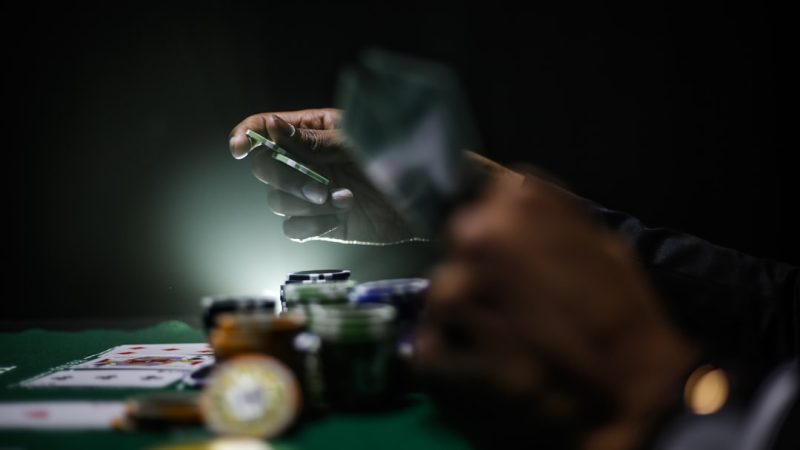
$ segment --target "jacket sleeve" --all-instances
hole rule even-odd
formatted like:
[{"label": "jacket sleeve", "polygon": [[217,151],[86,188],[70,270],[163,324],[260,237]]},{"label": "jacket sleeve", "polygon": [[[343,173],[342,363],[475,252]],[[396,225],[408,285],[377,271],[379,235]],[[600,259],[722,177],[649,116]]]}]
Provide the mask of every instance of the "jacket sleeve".
[{"label": "jacket sleeve", "polygon": [[668,229],[647,227],[635,217],[605,208],[587,200],[583,200],[591,215],[611,229],[621,234],[630,242],[649,273],[657,290],[665,301],[668,311],[689,336],[698,341],[712,358],[733,359],[748,365],[757,371],[765,371],[779,362],[800,355],[800,277],[798,267],[755,257],[730,249],[715,245],[697,237]]}]

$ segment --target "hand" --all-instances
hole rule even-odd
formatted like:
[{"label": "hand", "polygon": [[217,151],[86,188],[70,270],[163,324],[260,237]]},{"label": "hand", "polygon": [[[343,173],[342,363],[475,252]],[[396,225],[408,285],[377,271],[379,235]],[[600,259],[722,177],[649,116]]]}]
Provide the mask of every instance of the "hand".
[{"label": "hand", "polygon": [[246,158],[251,147],[244,131],[250,129],[270,138],[304,164],[331,180],[331,184],[326,186],[272,158],[270,151],[255,153],[252,163],[253,173],[258,179],[274,188],[268,193],[267,202],[273,213],[284,217],[283,230],[286,236],[294,241],[325,240],[351,243],[382,244],[406,241],[416,237],[412,230],[365,177],[352,158],[340,128],[341,112],[335,109],[311,109],[298,111],[256,114],[245,119],[232,130],[229,144],[232,155],[238,159]]},{"label": "hand", "polygon": [[456,214],[450,225],[451,256],[433,278],[426,317],[417,334],[416,361],[421,373],[447,387],[471,382],[474,392],[490,390],[511,399],[525,399],[532,407],[526,412],[553,425],[548,430],[561,430],[565,438],[574,437],[584,449],[635,448],[655,417],[680,397],[680,378],[694,360],[695,350],[672,326],[628,248],[618,237],[590,223],[568,193],[540,180],[532,179],[525,186],[497,182],[482,198]]}]

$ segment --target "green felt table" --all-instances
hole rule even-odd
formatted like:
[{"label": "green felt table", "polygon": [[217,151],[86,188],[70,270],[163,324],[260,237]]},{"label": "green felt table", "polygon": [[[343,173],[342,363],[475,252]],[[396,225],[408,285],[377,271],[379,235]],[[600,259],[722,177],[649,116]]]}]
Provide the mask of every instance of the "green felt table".
[{"label": "green felt table", "polygon": [[[96,329],[76,332],[48,331],[36,329],[13,333],[0,333],[0,366],[16,366],[13,370],[0,374],[0,402],[27,400],[75,400],[120,399],[150,390],[112,389],[38,389],[19,387],[18,382],[61,365],[122,344],[169,343],[203,342],[204,337],[201,331],[178,321],[168,321],[152,327],[131,331]],[[452,450],[469,448],[463,440],[440,426],[430,405],[420,397],[409,406],[386,413],[363,415],[343,415],[335,414],[304,424],[291,434],[270,443],[276,450],[331,449],[405,449],[433,449]],[[205,440],[213,437],[200,427],[165,432],[65,431],[0,431],[0,448],[60,449],[145,449],[169,444]]]}]

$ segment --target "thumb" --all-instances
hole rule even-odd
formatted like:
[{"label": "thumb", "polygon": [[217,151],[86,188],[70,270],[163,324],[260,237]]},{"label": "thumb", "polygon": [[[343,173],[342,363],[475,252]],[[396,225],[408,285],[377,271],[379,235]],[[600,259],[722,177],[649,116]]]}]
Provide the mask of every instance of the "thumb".
[{"label": "thumb", "polygon": [[278,145],[307,162],[326,163],[344,162],[350,159],[345,150],[345,142],[344,137],[340,130],[322,130],[296,127],[274,114],[267,117],[266,124],[268,133]]}]

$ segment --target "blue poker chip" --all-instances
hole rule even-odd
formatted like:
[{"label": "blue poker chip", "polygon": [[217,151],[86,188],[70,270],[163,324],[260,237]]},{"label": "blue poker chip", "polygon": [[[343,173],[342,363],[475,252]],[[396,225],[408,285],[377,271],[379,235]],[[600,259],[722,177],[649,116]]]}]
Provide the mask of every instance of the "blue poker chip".
[{"label": "blue poker chip", "polygon": [[361,283],[355,287],[350,297],[351,301],[358,304],[363,303],[388,303],[397,305],[407,303],[421,303],[422,298],[429,286],[429,280],[420,278],[410,278],[406,279],[392,279]]}]

